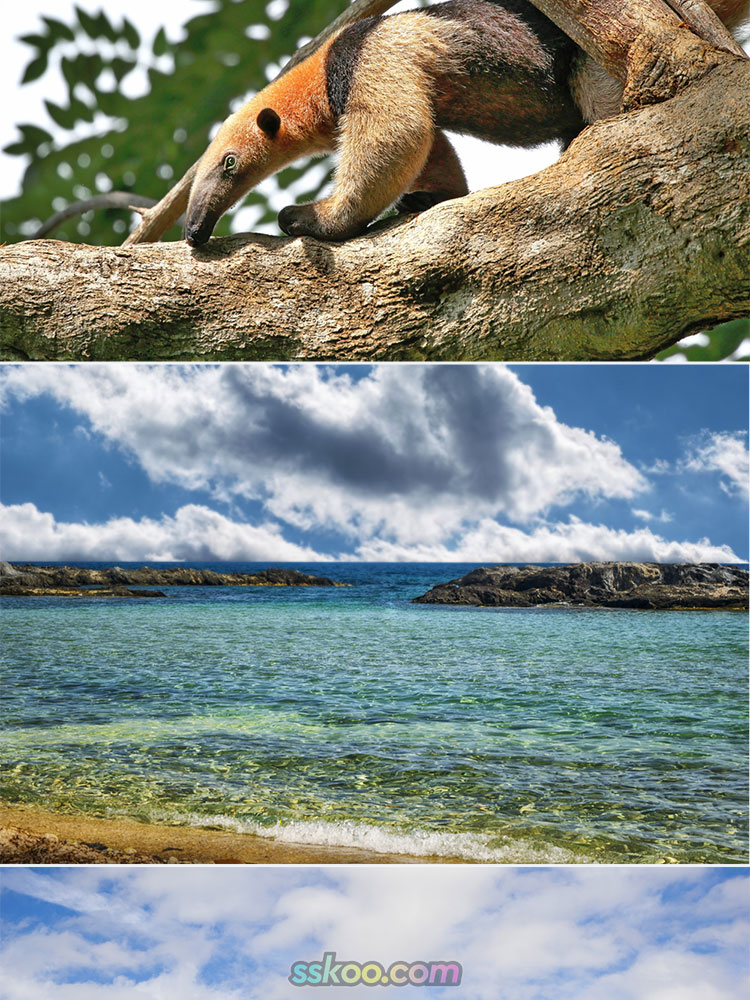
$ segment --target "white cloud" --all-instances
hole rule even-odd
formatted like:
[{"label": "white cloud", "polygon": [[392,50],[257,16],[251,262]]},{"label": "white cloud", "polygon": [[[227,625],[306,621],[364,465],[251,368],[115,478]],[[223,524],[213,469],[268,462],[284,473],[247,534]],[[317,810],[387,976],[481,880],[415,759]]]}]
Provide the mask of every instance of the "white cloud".
[{"label": "white cloud", "polygon": [[730,495],[748,496],[750,484],[750,459],[747,443],[747,434],[743,432],[705,432],[699,440],[694,443],[692,452],[687,455],[682,464],[682,468],[695,472],[718,472],[721,477],[721,487]]},{"label": "white cloud", "polygon": [[670,563],[727,562],[742,561],[728,545],[715,545],[705,538],[696,542],[667,540],[645,527],[630,531],[584,522],[572,515],[567,522],[543,523],[527,532],[486,519],[468,528],[455,545],[417,543],[409,546],[382,539],[371,539],[358,546],[358,557],[366,561],[483,562],[558,562],[563,563],[594,560],[644,561]]},{"label": "white cloud", "polygon": [[51,514],[39,511],[32,503],[1,507],[0,550],[3,559],[43,561],[85,560],[156,561],[257,561],[261,560],[292,561],[318,560],[322,557],[311,548],[290,543],[283,538],[278,525],[266,524],[258,526],[234,522],[205,506],[187,505],[178,509],[174,516],[163,515],[160,519],[118,517],[101,524],[57,522]]},{"label": "white cloud", "polygon": [[57,522],[53,515],[28,504],[0,506],[0,558],[17,561],[111,560],[130,561],[313,561],[339,559],[371,561],[464,562],[572,562],[594,560],[673,562],[737,562],[741,560],[728,545],[714,546],[707,538],[696,542],[666,540],[645,527],[631,532],[583,522],[573,516],[566,522],[539,524],[529,532],[500,524],[488,518],[467,526],[448,545],[439,540],[403,542],[382,536],[369,537],[351,551],[327,556],[312,548],[285,541],[279,525],[270,522],[257,526],[235,521],[203,505],[187,505],[157,519],[117,517],[100,524]]},{"label": "white cloud", "polygon": [[648,487],[643,475],[624,458],[618,445],[589,431],[560,423],[551,409],[538,404],[529,388],[503,366],[380,366],[359,382],[314,366],[164,367],[95,365],[90,367],[8,368],[4,377],[4,394],[22,399],[47,393],[89,419],[92,430],[140,464],[152,481],[210,492],[215,498],[260,500],[270,515],[302,529],[327,528],[359,539],[383,535],[401,543],[445,543],[462,524],[496,516],[521,524],[581,497],[593,500],[630,499]]},{"label": "white cloud", "polygon": [[658,515],[644,509],[632,508],[631,513],[634,517],[647,522],[656,521],[660,523],[668,523],[672,521],[673,517],[670,513],[663,509]]}]

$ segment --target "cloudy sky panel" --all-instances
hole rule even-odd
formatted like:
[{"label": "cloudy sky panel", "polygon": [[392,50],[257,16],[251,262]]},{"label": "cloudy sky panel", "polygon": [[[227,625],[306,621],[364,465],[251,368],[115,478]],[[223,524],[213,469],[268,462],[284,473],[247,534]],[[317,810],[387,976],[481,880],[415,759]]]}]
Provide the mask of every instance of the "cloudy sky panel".
[{"label": "cloudy sky panel", "polygon": [[665,366],[656,378],[642,378],[643,366],[386,365],[382,366],[160,366],[8,366],[1,372],[3,553],[13,559],[222,560],[564,561],[593,558],[734,561],[747,558],[747,372],[731,366],[703,367],[699,394],[691,369]]}]

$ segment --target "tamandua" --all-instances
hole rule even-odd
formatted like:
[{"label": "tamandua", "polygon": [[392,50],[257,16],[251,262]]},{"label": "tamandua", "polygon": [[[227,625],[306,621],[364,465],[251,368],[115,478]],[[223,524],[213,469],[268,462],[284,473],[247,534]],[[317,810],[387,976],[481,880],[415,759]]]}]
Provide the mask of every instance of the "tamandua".
[{"label": "tamandua", "polygon": [[[220,216],[262,180],[299,158],[339,151],[332,196],[311,204],[285,207],[279,215],[280,228],[290,236],[308,235],[324,240],[343,240],[358,234],[392,204],[400,211],[417,211],[469,192],[462,168],[443,128],[504,145],[531,147],[556,139],[564,147],[590,122],[619,112],[623,86],[611,78],[527,0],[451,0],[429,7],[403,13],[364,19],[342,30],[300,64],[261,91],[225,121],[201,159],[189,199],[185,230],[186,242],[195,247],[207,243]],[[750,17],[750,0],[710,0],[711,6],[730,29]]]}]

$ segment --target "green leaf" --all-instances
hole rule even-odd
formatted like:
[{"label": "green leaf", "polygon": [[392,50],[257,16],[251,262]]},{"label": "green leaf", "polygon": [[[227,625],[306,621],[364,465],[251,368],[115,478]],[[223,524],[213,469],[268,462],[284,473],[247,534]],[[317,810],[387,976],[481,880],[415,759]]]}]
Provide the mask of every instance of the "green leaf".
[{"label": "green leaf", "polygon": [[70,130],[75,126],[75,116],[69,108],[65,108],[45,99],[44,104],[50,116],[55,123],[61,127]]},{"label": "green leaf", "polygon": [[98,54],[87,54],[87,55],[79,57],[80,77],[81,82],[94,92],[97,78],[104,68],[105,64],[103,58]]},{"label": "green leaf", "polygon": [[[682,355],[690,361],[710,362],[722,360],[733,355],[742,342],[750,337],[750,319],[742,318],[719,325],[710,331],[705,332],[709,340],[708,344],[683,346],[677,344],[659,354],[656,360],[662,360],[677,355]],[[748,360],[744,358],[739,360]]]},{"label": "green leaf", "polygon": [[73,58],[63,57],[61,61],[61,71],[71,93],[77,84],[85,84],[95,95],[97,78],[106,65],[101,56],[97,54],[80,53]]},{"label": "green leaf", "polygon": [[167,53],[169,46],[164,27],[163,27],[158,30],[153,43],[153,54],[158,57]]},{"label": "green leaf", "polygon": [[15,142],[3,148],[3,152],[11,156],[26,155],[29,151],[28,145],[24,142]]},{"label": "green leaf", "polygon": [[21,138],[5,147],[3,151],[11,155],[24,155],[29,154],[34,155],[43,143],[52,143],[52,138],[46,131],[39,129],[34,126],[20,126]]},{"label": "green leaf", "polygon": [[97,18],[89,14],[76,5],[74,8],[79,24],[82,29],[93,41],[100,37],[100,31]]},{"label": "green leaf", "polygon": [[27,34],[29,35],[20,36],[19,41],[43,52],[47,52],[52,47],[52,42],[47,36],[32,34]]},{"label": "green leaf", "polygon": [[116,90],[111,92],[103,91],[97,91],[97,102],[99,110],[105,114],[113,117],[121,115],[123,111],[123,96]]},{"label": "green leaf", "polygon": [[117,57],[111,61],[111,68],[118,83],[120,83],[137,65],[135,60],[127,60]]},{"label": "green leaf", "polygon": [[120,39],[120,34],[107,17],[104,11],[102,9],[96,17],[101,36],[114,43]]},{"label": "green leaf", "polygon": [[39,78],[44,74],[48,67],[48,57],[46,53],[40,55],[28,64],[21,80],[21,84],[29,83]]},{"label": "green leaf", "polygon": [[81,121],[88,122],[93,122],[95,111],[82,101],[73,97],[70,102],[69,110],[73,118],[75,124]]},{"label": "green leaf", "polygon": [[140,34],[132,23],[127,18],[123,18],[122,32],[129,45],[133,50],[137,50],[140,45]]},{"label": "green leaf", "polygon": [[63,57],[60,64],[62,75],[71,91],[81,79],[78,69],[78,60],[67,57]]},{"label": "green leaf", "polygon": [[79,24],[86,34],[93,40],[105,38],[115,43],[119,39],[120,35],[108,19],[103,11],[99,11],[95,15],[91,15],[76,5],[75,10]]},{"label": "green leaf", "polygon": [[75,41],[75,34],[69,26],[58,19],[46,16],[43,16],[42,19],[47,26],[48,30],[48,37],[54,41],[60,40]]},{"label": "green leaf", "polygon": [[24,138],[31,146],[36,147],[44,143],[53,143],[53,136],[47,131],[34,125],[26,124],[19,126],[19,131],[23,134]]}]

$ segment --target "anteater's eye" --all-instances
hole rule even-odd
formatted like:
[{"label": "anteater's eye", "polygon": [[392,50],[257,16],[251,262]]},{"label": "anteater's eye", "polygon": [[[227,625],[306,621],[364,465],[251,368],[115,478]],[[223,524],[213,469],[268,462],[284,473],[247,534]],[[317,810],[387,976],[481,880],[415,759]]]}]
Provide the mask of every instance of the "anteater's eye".
[{"label": "anteater's eye", "polygon": [[223,163],[223,172],[228,175],[232,175],[236,172],[238,165],[238,161],[235,155],[230,153],[225,156]]}]

